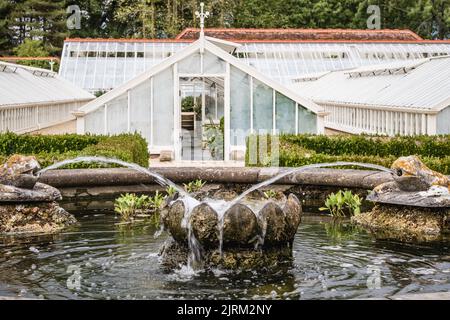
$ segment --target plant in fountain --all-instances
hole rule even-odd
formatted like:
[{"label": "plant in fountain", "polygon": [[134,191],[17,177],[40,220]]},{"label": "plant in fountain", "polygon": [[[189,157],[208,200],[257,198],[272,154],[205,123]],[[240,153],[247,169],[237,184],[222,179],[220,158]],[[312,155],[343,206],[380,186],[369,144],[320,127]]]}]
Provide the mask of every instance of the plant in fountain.
[{"label": "plant in fountain", "polygon": [[171,186],[170,186],[166,188],[166,192],[168,197],[172,197],[176,194],[177,190],[175,187]]},{"label": "plant in fountain", "polygon": [[320,208],[319,210],[324,211],[329,211],[332,216],[337,217],[345,217],[347,213],[351,215],[358,215],[361,211],[360,207],[362,203],[361,199],[358,195],[354,195],[351,191],[345,191],[339,190],[336,194],[332,193],[328,196],[325,202],[325,207]]},{"label": "plant in fountain", "polygon": [[115,212],[119,214],[124,221],[133,221],[137,217],[143,217],[141,218],[150,217],[151,219],[151,223],[157,227],[159,227],[159,210],[164,202],[165,197],[157,191],[153,197],[150,197],[146,195],[137,196],[136,194],[128,194],[122,195],[116,199],[114,204]]},{"label": "plant in fountain", "polygon": [[266,190],[268,191],[264,191],[264,195],[266,199],[276,199],[278,195],[278,193],[276,191],[272,190]]},{"label": "plant in fountain", "polygon": [[137,214],[141,213],[150,206],[150,199],[147,195],[138,196],[135,194],[130,194],[121,195],[121,196],[115,200],[114,208],[115,212],[119,214],[123,220],[127,221],[133,219]]},{"label": "plant in fountain", "polygon": [[186,192],[191,193],[199,192],[203,187],[206,183],[200,179],[197,179],[197,180],[189,182],[188,184],[184,184],[184,189],[185,187]]}]

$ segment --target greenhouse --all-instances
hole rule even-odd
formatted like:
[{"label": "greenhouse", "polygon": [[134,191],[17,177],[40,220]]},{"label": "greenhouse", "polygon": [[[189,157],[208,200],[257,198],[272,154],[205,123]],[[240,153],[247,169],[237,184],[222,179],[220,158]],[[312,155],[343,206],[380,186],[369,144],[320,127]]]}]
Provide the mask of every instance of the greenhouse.
[{"label": "greenhouse", "polygon": [[268,77],[230,54],[235,48],[235,43],[208,37],[200,37],[200,39],[160,62],[142,74],[84,106],[76,112],[78,133],[109,134],[116,134],[124,132],[140,132],[147,140],[150,152],[155,154],[168,153],[171,159],[179,161],[186,160],[243,160],[247,136],[252,133],[322,133],[324,129],[323,118],[325,114],[322,108]]},{"label": "greenhouse", "polygon": [[[412,31],[406,30],[293,29],[221,29],[207,28],[204,32],[207,37],[233,42],[235,46],[231,54],[246,64],[253,67],[270,78],[283,84],[291,84],[293,79],[312,73],[345,69],[384,63],[408,61],[430,57],[450,54],[450,40],[424,40]],[[63,78],[93,93],[111,90],[141,74],[177,52],[182,50],[198,39],[200,29],[186,29],[174,39],[124,39],[70,38],[65,40],[59,74]]]},{"label": "greenhouse", "polygon": [[427,135],[450,134],[450,56],[441,56],[411,61],[362,67],[340,71],[328,72],[298,79],[291,88],[322,106],[329,113],[325,119],[325,126],[329,129],[354,134],[364,133],[393,136],[398,135]]}]

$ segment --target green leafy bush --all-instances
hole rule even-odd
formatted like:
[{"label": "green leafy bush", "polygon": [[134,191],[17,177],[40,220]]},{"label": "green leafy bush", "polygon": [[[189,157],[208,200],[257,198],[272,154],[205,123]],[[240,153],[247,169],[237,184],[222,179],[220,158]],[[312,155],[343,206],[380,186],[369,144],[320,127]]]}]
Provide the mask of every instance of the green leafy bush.
[{"label": "green leafy bush", "polygon": [[[136,163],[144,167],[148,167],[148,159],[147,142],[140,134],[123,134],[114,136],[110,136],[77,135],[73,134],[61,135],[19,135],[12,133],[0,134],[0,161],[3,163],[10,155],[15,154],[32,155],[36,157],[43,168],[60,161],[73,158],[80,156],[100,156],[119,159],[128,162]],[[104,167],[105,165],[93,163],[77,163],[64,168],[87,168]]]},{"label": "green leafy bush", "polygon": [[[279,166],[286,167],[298,167],[311,164],[344,161],[370,163],[388,167],[400,156],[418,155],[426,165],[432,169],[445,174],[450,174],[450,135],[443,136],[385,137],[360,135],[356,136],[290,135],[280,135],[279,140]],[[256,164],[249,163],[249,157],[248,138],[247,143],[246,166],[268,166],[272,165],[270,153],[270,136],[266,136],[268,154],[263,158],[258,159]],[[256,145],[258,149],[261,136],[253,137],[257,141]]]}]

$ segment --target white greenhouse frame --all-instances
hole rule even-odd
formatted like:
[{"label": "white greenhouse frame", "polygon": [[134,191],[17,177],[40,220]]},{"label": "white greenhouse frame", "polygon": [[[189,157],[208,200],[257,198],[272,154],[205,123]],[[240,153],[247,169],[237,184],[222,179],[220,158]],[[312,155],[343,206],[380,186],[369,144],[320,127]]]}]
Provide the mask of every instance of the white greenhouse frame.
[{"label": "white greenhouse frame", "polygon": [[[224,79],[224,117],[225,121],[224,161],[230,161],[232,151],[245,151],[245,142],[235,145],[231,143],[231,129],[230,125],[231,117],[230,102],[231,92],[231,69],[234,68],[250,77],[252,82],[256,80],[261,83],[272,91],[272,116],[273,122],[271,132],[276,133],[277,129],[275,110],[275,93],[277,92],[291,101],[295,104],[295,133],[299,132],[299,107],[314,115],[314,133],[319,134],[324,133],[324,117],[327,113],[319,106],[310,100],[304,98],[288,88],[262,74],[257,70],[241,61],[222,49],[230,45],[222,40],[202,37],[182,50],[172,55],[139,76],[107,93],[81,108],[73,114],[77,117],[77,133],[82,134],[88,132],[85,120],[89,114],[103,110],[103,123],[99,124],[103,129],[103,134],[110,134],[108,119],[108,104],[119,98],[127,99],[126,112],[125,116],[127,120],[126,131],[134,130],[130,124],[132,112],[132,102],[130,98],[130,91],[149,80],[152,97],[150,101],[151,115],[149,121],[152,130],[149,145],[150,152],[157,154],[164,150],[174,151],[174,160],[181,161],[181,149],[180,138],[181,124],[180,91],[179,81],[181,77],[215,77]],[[155,134],[154,126],[156,115],[154,111],[156,107],[153,97],[155,83],[154,78],[159,75],[171,68],[173,83],[173,139],[171,145],[157,145],[154,140]],[[225,72],[213,73],[205,73],[203,59],[206,51],[225,63]],[[197,53],[200,52],[200,67],[198,71],[191,73],[179,72],[179,62]],[[253,100],[250,109],[251,115],[255,114]],[[252,117],[250,117],[251,126],[249,132],[254,132]],[[253,86],[250,86],[250,96],[252,97]]]}]

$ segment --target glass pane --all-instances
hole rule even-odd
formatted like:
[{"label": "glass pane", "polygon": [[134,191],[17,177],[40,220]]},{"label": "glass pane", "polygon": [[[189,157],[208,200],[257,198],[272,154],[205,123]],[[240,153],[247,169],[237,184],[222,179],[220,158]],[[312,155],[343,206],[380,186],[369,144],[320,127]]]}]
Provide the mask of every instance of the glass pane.
[{"label": "glass pane", "polygon": [[153,82],[153,95],[154,99],[153,120],[154,135],[153,140],[155,146],[173,146],[174,115],[173,111],[174,109],[174,93],[173,84],[174,86],[173,72],[172,68],[168,68],[155,76]]},{"label": "glass pane", "polygon": [[130,118],[131,132],[139,132],[146,140],[149,145],[151,141],[151,122],[150,124],[151,116],[151,84],[149,79],[135,88],[131,90],[130,94],[131,100],[131,110]]},{"label": "glass pane", "polygon": [[107,103],[107,118],[108,134],[112,135],[127,132],[128,126],[127,124],[128,100],[127,94],[125,94]]},{"label": "glass pane", "polygon": [[204,77],[205,95],[205,114],[206,118],[205,121],[209,120],[213,120],[213,122],[218,122],[224,113],[223,94],[224,96],[224,80],[221,78],[212,78]]},{"label": "glass pane", "polygon": [[277,92],[276,95],[276,128],[278,133],[291,133],[295,134],[295,111],[296,103],[292,100],[281,94]]},{"label": "glass pane", "polygon": [[207,51],[205,51],[204,56],[204,73],[207,74],[212,74],[225,73],[226,65],[225,61],[211,53]]},{"label": "glass pane", "polygon": [[298,132],[299,134],[304,133],[313,133],[313,134],[317,133],[317,116],[311,111],[299,105],[298,120]]},{"label": "glass pane", "polygon": [[261,82],[255,79],[253,81],[253,91],[253,125],[255,132],[259,134],[270,133],[273,128],[273,89],[272,89]]},{"label": "glass pane", "polygon": [[250,76],[247,74],[231,66],[230,74],[231,78],[230,85],[231,83],[230,98],[230,127],[231,131],[230,144],[236,146],[245,146],[245,139],[250,131],[250,120],[251,115],[250,108],[251,101]]},{"label": "glass pane", "polygon": [[200,54],[201,53],[197,52],[178,62],[178,72],[180,73],[184,73],[197,74],[201,72],[200,58]]},{"label": "glass pane", "polygon": [[97,109],[85,115],[84,119],[85,123],[85,131],[86,133],[97,134],[104,134],[104,106],[102,106]]}]

